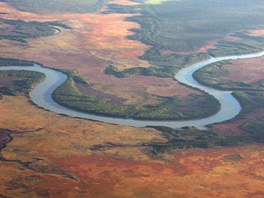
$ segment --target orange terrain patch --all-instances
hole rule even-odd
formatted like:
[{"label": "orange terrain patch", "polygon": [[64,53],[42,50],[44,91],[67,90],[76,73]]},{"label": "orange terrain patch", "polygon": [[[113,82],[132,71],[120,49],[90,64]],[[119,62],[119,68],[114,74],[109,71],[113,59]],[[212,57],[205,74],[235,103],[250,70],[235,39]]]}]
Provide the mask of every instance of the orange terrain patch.
[{"label": "orange terrain patch", "polygon": [[178,84],[174,80],[155,77],[134,76],[124,79],[120,79],[112,76],[108,76],[103,73],[104,69],[111,64],[120,70],[133,67],[148,67],[152,66],[146,61],[138,59],[149,47],[138,41],[128,40],[125,37],[133,33],[129,29],[136,28],[140,28],[137,23],[126,21],[126,18],[134,15],[122,14],[102,14],[98,13],[94,14],[52,14],[42,15],[18,11],[9,6],[5,3],[0,3],[0,12],[5,12],[10,13],[2,16],[9,19],[20,19],[28,21],[36,20],[39,21],[63,20],[74,29],[62,29],[61,33],[57,35],[38,39],[31,39],[25,44],[14,41],[2,40],[0,42],[1,51],[0,56],[5,57],[35,61],[49,67],[71,70],[76,70],[78,74],[86,79],[98,89],[103,92],[112,94],[125,99],[132,104],[140,102],[145,103],[142,93],[146,92],[163,96],[174,96],[187,97],[190,93],[202,94],[199,92]]},{"label": "orange terrain patch", "polygon": [[[154,141],[167,141],[161,134],[153,129],[139,129],[131,127],[125,127],[60,116],[38,108],[28,103],[25,97],[4,97],[0,102],[1,113],[0,118],[0,128],[7,128],[18,132],[12,135],[13,139],[1,153],[6,162],[0,162],[1,178],[0,190],[3,195],[12,197],[22,195],[28,196],[95,197],[117,197],[121,195],[125,197],[167,198],[172,197],[199,197],[203,198],[210,197],[256,197],[264,193],[262,189],[264,174],[263,163],[264,152],[263,145],[254,145],[235,148],[193,149],[177,151],[158,156],[153,156],[149,153],[150,148],[139,146],[143,143]],[[93,146],[100,144],[109,144],[110,141],[113,146],[102,150],[93,150]],[[30,169],[20,165],[17,161],[26,162],[31,162]]]},{"label": "orange terrain patch", "polygon": [[200,48],[190,52],[177,52],[165,51],[165,54],[172,54],[170,53],[177,54],[187,55],[191,54],[204,53],[205,53],[210,49],[215,49],[216,47],[217,42],[208,42],[208,43]]},{"label": "orange terrain patch", "polygon": [[264,65],[263,60],[264,62],[264,57],[258,57],[260,58],[255,58],[239,60],[229,61],[232,63],[225,66],[225,67],[228,71],[228,76],[222,77],[223,80],[230,80],[240,82],[251,83],[262,80],[264,79]]},{"label": "orange terrain patch", "polygon": [[258,30],[255,30],[249,31],[250,35],[255,36],[264,36],[264,30],[262,29]]},{"label": "orange terrain patch", "polygon": [[[4,97],[0,102],[0,128],[5,128],[18,132],[12,135],[13,139],[1,153],[1,157],[7,160],[0,163],[0,193],[8,197],[25,195],[27,197],[121,197],[140,197],[149,198],[202,197],[263,197],[264,173],[264,145],[254,145],[235,148],[195,149],[177,151],[158,156],[152,156],[149,148],[141,145],[150,142],[163,142],[167,140],[155,129],[126,127],[66,117],[46,111],[30,104],[27,98],[18,97]],[[137,59],[148,47],[136,41],[129,41],[131,46],[127,46],[123,36],[131,33],[128,28],[137,27],[135,23],[124,24],[124,18],[128,15],[106,15],[110,18],[99,14],[78,14],[50,15],[46,16],[16,11],[4,3],[0,3],[0,11],[12,13],[4,16],[8,18],[41,21],[63,19],[75,29],[69,30],[62,30],[62,33],[51,37],[31,40],[26,44],[4,40],[0,41],[1,52],[0,56],[33,60],[55,68],[66,69],[76,69],[78,73],[100,88],[113,94],[131,97],[131,92],[137,93],[138,89],[162,95],[180,94],[184,96],[194,91],[179,85],[171,79],[165,79],[153,77],[132,76],[126,79],[118,79],[111,76],[105,76],[102,72],[111,62],[121,69],[131,67],[131,65],[149,66],[147,62]],[[113,145],[110,149],[101,150],[91,149],[98,145]],[[113,24],[117,28],[111,27],[111,21],[120,20]],[[95,27],[100,29],[102,33],[97,35]],[[109,23],[100,24],[103,19]],[[28,166],[22,164],[30,162]]]}]

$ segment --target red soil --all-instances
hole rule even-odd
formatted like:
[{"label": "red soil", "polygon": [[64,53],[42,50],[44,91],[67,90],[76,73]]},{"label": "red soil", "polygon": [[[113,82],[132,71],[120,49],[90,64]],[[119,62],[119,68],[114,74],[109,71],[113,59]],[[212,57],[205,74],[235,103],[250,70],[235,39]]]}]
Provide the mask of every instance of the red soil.
[{"label": "red soil", "polygon": [[239,135],[245,133],[240,127],[242,125],[246,123],[251,121],[256,120],[256,119],[264,116],[264,109],[258,109],[256,110],[255,110],[251,113],[235,121],[233,121],[229,123],[219,124],[213,125],[213,129],[218,133],[224,134]]},{"label": "red soil", "polygon": [[261,58],[244,59],[231,61],[232,64],[227,65],[225,68],[228,69],[229,73],[230,74],[226,77],[223,77],[223,80],[230,80],[239,82],[252,83],[264,79],[264,57],[259,57]]}]

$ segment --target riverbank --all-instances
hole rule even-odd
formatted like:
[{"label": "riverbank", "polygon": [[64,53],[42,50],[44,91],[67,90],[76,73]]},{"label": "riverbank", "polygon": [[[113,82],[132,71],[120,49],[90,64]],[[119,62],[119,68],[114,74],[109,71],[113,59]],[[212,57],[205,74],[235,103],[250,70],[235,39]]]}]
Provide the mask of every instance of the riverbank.
[{"label": "riverbank", "polygon": [[65,83],[68,78],[67,75],[55,70],[47,68],[44,68],[39,65],[35,65],[34,67],[1,67],[0,70],[19,70],[34,71],[44,73],[46,76],[45,80],[43,81],[34,88],[31,93],[31,100],[38,106],[43,108],[60,114],[81,118],[100,121],[113,124],[132,126],[136,127],[155,126],[164,126],[174,128],[179,128],[187,126],[193,126],[202,129],[206,126],[210,124],[222,122],[233,118],[238,115],[241,109],[239,102],[232,96],[232,92],[222,91],[213,89],[200,84],[194,80],[192,76],[194,72],[201,68],[218,61],[248,58],[264,56],[264,51],[259,53],[235,56],[229,56],[214,58],[195,64],[184,69],[177,73],[175,77],[178,81],[186,85],[197,88],[210,94],[216,98],[221,105],[221,109],[214,115],[207,118],[190,120],[178,121],[160,121],[138,120],[119,118],[115,118],[103,116],[99,116],[85,113],[63,107],[54,101],[52,95],[54,91],[64,83]]}]

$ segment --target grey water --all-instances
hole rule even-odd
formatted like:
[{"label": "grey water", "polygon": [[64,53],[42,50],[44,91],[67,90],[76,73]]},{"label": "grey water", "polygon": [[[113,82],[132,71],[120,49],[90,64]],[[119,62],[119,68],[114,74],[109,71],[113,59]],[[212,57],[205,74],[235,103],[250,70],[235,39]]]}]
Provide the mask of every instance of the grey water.
[{"label": "grey water", "polygon": [[242,55],[236,55],[213,58],[189,66],[181,70],[175,75],[175,79],[181,83],[208,93],[217,99],[221,105],[219,111],[215,114],[205,118],[189,120],[172,121],[138,120],[122,118],[117,118],[90,114],[67,108],[58,104],[58,103],[53,100],[52,93],[67,80],[68,76],[63,73],[54,69],[46,68],[36,64],[33,66],[8,66],[0,67],[0,70],[15,70],[36,71],[45,74],[46,78],[41,82],[31,91],[30,96],[31,99],[34,104],[45,109],[56,113],[73,117],[99,121],[112,124],[137,127],[154,126],[164,126],[174,128],[180,128],[188,126],[193,126],[202,129],[206,129],[206,126],[211,124],[218,123],[229,120],[237,116],[241,110],[241,107],[239,103],[232,95],[232,91],[224,91],[211,88],[198,83],[193,77],[194,72],[210,64],[225,60],[245,59],[250,58],[260,57],[264,55],[264,51],[258,53]]}]

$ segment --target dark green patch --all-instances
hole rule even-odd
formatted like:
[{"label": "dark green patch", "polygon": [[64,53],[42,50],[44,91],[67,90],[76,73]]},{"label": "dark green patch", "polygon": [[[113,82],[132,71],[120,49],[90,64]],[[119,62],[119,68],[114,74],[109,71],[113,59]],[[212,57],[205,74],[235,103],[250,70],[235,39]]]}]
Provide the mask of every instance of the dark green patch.
[{"label": "dark green patch", "polygon": [[34,62],[30,61],[21,60],[15,59],[4,58],[0,58],[0,66],[33,66],[34,64]]},{"label": "dark green patch", "polygon": [[[153,46],[159,45],[164,47],[167,49],[180,52],[183,51],[193,51],[205,45],[209,41],[222,39],[232,32],[241,31],[247,29],[263,28],[264,15],[262,11],[264,6],[260,0],[246,0],[242,2],[234,0],[224,0],[220,1],[216,0],[187,0],[183,1],[167,1],[157,5],[144,4],[140,6],[140,13],[143,15],[132,17],[131,20],[141,23],[142,28],[136,31],[135,39],[141,40]],[[117,11],[121,9],[120,8],[115,10]]]},{"label": "dark green patch", "polygon": [[17,79],[12,82],[11,86],[5,87],[4,87],[0,85],[0,95],[17,95],[18,93],[29,94],[30,91],[33,85],[34,85],[45,79],[45,75],[41,73],[29,71],[0,71],[0,78],[2,78],[6,76],[12,77],[16,77]]},{"label": "dark green patch", "polygon": [[230,155],[225,155],[224,158],[225,160],[232,161],[238,161],[243,159],[240,154],[228,154]]},{"label": "dark green patch", "polygon": [[262,118],[248,122],[241,126],[242,129],[246,131],[252,136],[256,138],[259,142],[263,142],[264,140],[264,117],[262,117]]},{"label": "dark green patch", "polygon": [[237,91],[233,93],[233,94],[240,103],[243,109],[242,110],[242,114],[248,113],[253,111],[254,109],[263,108],[264,108],[264,92],[254,91],[242,92],[244,91]]},{"label": "dark green patch", "polygon": [[144,144],[146,146],[151,146],[153,150],[153,154],[158,154],[163,153],[177,149],[196,148],[211,148],[217,146],[237,146],[246,144],[264,142],[264,138],[261,134],[253,135],[249,133],[244,135],[237,136],[227,135],[218,134],[211,130],[212,129],[206,130],[199,130],[193,127],[186,127],[181,130],[174,129],[166,127],[152,127],[160,131],[167,137],[168,141],[164,143],[159,142],[155,142]]},{"label": "dark green patch", "polygon": [[[159,52],[154,49],[156,48],[151,48],[145,52],[144,56],[140,57],[142,58],[149,61],[149,62],[154,65],[148,68],[137,67],[123,70],[122,71],[118,71],[115,67],[111,66],[111,65],[104,70],[104,73],[108,75],[113,75],[119,78],[122,78],[127,77],[133,74],[137,74],[147,76],[153,76],[165,78],[174,78],[175,74],[181,69],[187,66],[206,59],[210,57],[209,56],[205,54],[187,55],[176,55],[178,54],[170,55],[163,55]],[[178,64],[175,62],[180,62],[183,64]]]},{"label": "dark green patch", "polygon": [[[114,75],[117,77],[125,77],[132,74],[139,74],[149,76],[156,76],[160,77],[173,78],[175,73],[186,66],[199,61],[204,60],[212,56],[221,56],[233,54],[243,54],[261,51],[264,46],[264,37],[258,37],[250,36],[243,30],[258,29],[264,28],[262,21],[264,20],[264,15],[261,11],[264,7],[259,0],[254,0],[254,2],[247,0],[242,3],[234,0],[230,1],[204,0],[193,1],[193,0],[185,1],[167,1],[157,5],[144,4],[135,6],[127,6],[114,4],[110,4],[108,12],[112,13],[116,12],[123,13],[140,13],[140,15],[128,18],[127,20],[137,22],[141,25],[141,29],[133,29],[135,34],[127,38],[131,39],[138,40],[148,45],[152,46],[141,58],[150,62],[155,66],[148,68],[137,68],[121,71],[117,71],[113,68],[108,68],[104,73]],[[176,52],[192,52],[204,46],[210,41],[215,41],[219,41],[216,49],[212,49],[205,53],[199,53],[186,55],[178,54]],[[239,41],[225,41],[224,38],[232,33]],[[170,54],[164,53],[168,50],[175,52]],[[206,6],[206,11],[203,10]]]},{"label": "dark green patch", "polygon": [[20,20],[14,20],[0,19],[0,24],[2,24],[6,26],[7,27],[0,28],[0,39],[5,39],[14,40],[22,42],[26,42],[28,40],[26,39],[44,37],[54,35],[55,31],[56,30],[52,27],[55,26],[66,28],[70,28],[70,27],[66,25],[56,21],[50,22],[37,22],[35,21],[31,22],[27,22]]},{"label": "dark green patch", "polygon": [[[142,107],[137,106],[133,105],[126,105],[121,102],[117,104],[111,101],[111,97],[99,97],[87,95],[81,92],[76,85],[77,82],[75,77],[69,74],[69,79],[60,87],[54,92],[53,96],[56,101],[60,104],[69,108],[75,109],[80,111],[102,115],[118,117],[131,118],[138,119],[161,120],[177,120],[197,118],[205,117],[212,114],[216,113],[219,109],[219,105],[216,100],[212,97],[208,95],[194,95],[189,97],[188,101],[180,99],[176,97],[163,97],[151,94],[150,97],[155,98],[161,103],[153,105],[146,105]],[[87,83],[86,86],[92,86],[83,80],[82,83]]]},{"label": "dark green patch", "polygon": [[82,13],[95,12],[97,11],[105,5],[109,0],[22,0],[24,1],[18,0],[9,0],[8,3],[18,9],[24,11],[28,12],[43,13],[65,12],[74,13]]},{"label": "dark green patch", "polygon": [[194,78],[199,82],[213,88],[224,90],[246,91],[264,91],[264,81],[254,82],[256,83],[250,83],[238,82],[230,80],[222,80],[221,77],[225,77],[229,75],[228,71],[225,67],[230,64],[232,64],[227,61],[223,61],[215,63],[214,63],[207,66],[199,70],[194,73]]}]

